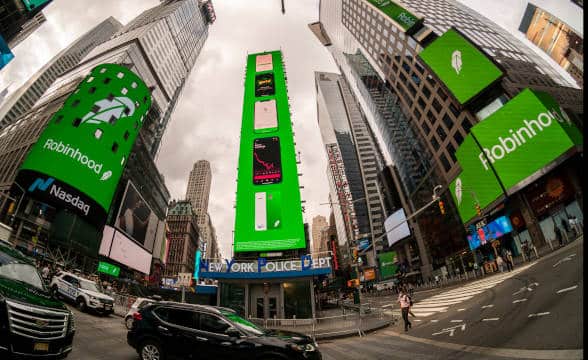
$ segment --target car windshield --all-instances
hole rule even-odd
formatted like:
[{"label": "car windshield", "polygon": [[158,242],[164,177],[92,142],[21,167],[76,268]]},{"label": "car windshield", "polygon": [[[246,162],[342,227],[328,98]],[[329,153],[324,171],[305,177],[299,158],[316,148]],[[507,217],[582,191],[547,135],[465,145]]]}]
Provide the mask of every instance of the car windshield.
[{"label": "car windshield", "polygon": [[42,279],[37,270],[33,265],[21,263],[0,263],[0,277],[4,277],[26,283],[40,289],[45,290],[45,286]]},{"label": "car windshield", "polygon": [[81,280],[80,283],[80,287],[83,289],[96,292],[101,292],[95,283],[90,281],[85,280]]},{"label": "car windshield", "polygon": [[262,328],[261,328],[247,320],[234,313],[226,311],[221,311],[222,314],[228,319],[239,329],[251,335],[263,335],[266,331]]}]

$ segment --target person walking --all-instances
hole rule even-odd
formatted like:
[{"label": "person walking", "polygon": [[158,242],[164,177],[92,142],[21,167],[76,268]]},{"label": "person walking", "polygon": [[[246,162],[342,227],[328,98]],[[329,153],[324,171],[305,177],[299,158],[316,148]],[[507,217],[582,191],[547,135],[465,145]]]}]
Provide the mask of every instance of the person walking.
[{"label": "person walking", "polygon": [[410,309],[410,298],[407,294],[405,289],[403,288],[402,288],[399,295],[398,300],[400,304],[402,316],[404,323],[405,332],[408,331],[408,328],[411,328],[411,323],[408,318],[409,313]]},{"label": "person walking", "polygon": [[503,259],[499,254],[496,259],[496,261],[498,268],[500,272],[504,272],[504,261]]},{"label": "person walking", "polygon": [[558,226],[554,226],[554,231],[556,240],[559,242],[560,247],[563,246],[563,238],[562,233],[559,227]]},{"label": "person walking", "polygon": [[514,268],[514,262],[511,250],[509,249],[506,250],[506,255],[505,260],[507,264],[508,271],[512,271]]}]

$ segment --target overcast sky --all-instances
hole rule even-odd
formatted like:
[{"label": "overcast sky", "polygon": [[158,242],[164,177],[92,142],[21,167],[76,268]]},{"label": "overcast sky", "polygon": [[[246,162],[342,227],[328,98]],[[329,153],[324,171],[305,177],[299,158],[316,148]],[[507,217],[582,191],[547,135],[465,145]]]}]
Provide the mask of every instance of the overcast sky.
[{"label": "overcast sky", "polygon": [[[326,155],[323,149],[316,117],[316,104],[313,71],[336,71],[336,67],[327,50],[314,38],[307,25],[318,20],[318,0],[286,0],[286,15],[281,15],[280,0],[213,0],[218,20],[210,27],[209,37],[187,82],[186,87],[166,132],[157,162],[173,198],[180,199],[184,197],[188,176],[194,162],[201,159],[210,161],[212,168],[212,185],[209,210],[224,257],[231,257],[231,250],[239,138],[243,95],[243,81],[247,53],[269,50],[282,49],[285,57],[297,148],[302,154],[302,196],[306,203],[305,221],[310,223],[315,215],[329,216],[329,208],[318,203],[328,202],[328,184],[326,178]],[[158,4],[158,0],[55,0],[44,10],[48,22],[14,49],[16,58],[0,72],[0,90],[10,85],[11,92],[67,45],[108,16],[113,16],[124,24],[146,9]],[[527,0],[460,0],[522,39],[517,30]],[[568,20],[570,26],[581,32],[583,28],[582,12],[568,0],[537,0],[533,2]]]}]

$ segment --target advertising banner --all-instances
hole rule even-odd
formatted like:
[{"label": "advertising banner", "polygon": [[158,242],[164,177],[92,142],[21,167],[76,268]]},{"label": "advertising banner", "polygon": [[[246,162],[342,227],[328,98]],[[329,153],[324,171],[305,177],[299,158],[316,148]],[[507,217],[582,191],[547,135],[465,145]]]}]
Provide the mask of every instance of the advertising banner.
[{"label": "advertising banner", "polygon": [[130,239],[121,232],[109,226],[104,226],[103,236],[99,251],[99,254],[110,258],[124,265],[136,270],[140,271],[145,274],[149,274],[151,266],[152,258],[151,254]]},{"label": "advertising banner", "polygon": [[395,275],[398,269],[398,262],[397,255],[395,251],[383,253],[378,254],[378,258],[380,266],[380,272],[382,280],[391,278]]},{"label": "advertising banner", "polygon": [[53,0],[22,0],[23,3],[27,9],[27,10],[31,11],[47,3]]},{"label": "advertising banner", "polygon": [[237,189],[234,248],[234,252],[261,251],[278,251],[302,248],[306,247],[296,159],[282,56],[280,51],[248,55],[247,64],[240,145]]},{"label": "advertising banner", "polygon": [[404,32],[411,33],[417,28],[417,25],[422,24],[423,18],[412,13],[408,11],[404,8],[398,4],[392,1],[388,0],[367,0],[367,2],[371,4],[375,7],[380,10],[395,22]]},{"label": "advertising banner", "polygon": [[23,188],[28,190],[29,195],[59,208],[66,208],[81,216],[90,222],[99,226],[103,225],[111,204],[113,196],[144,118],[151,104],[150,91],[140,78],[126,67],[114,64],[103,64],[94,68],[69,96],[62,107],[54,114],[35,145],[31,149],[19,171],[16,182]]},{"label": "advertising banner", "polygon": [[437,76],[460,103],[464,104],[479,93],[502,77],[503,73],[488,57],[461,34],[452,28],[428,45],[418,56]]},{"label": "advertising banner", "polygon": [[547,94],[525,89],[501,108],[483,121],[475,125],[455,154],[463,171],[450,185],[452,195],[464,224],[476,215],[475,205],[476,201],[482,209],[499,197],[503,193],[500,182],[509,195],[541,175],[540,170],[556,160],[565,153],[583,144],[583,136],[556,102]]},{"label": "advertising banner", "polygon": [[106,262],[99,261],[98,267],[97,271],[100,272],[116,277],[118,277],[120,273],[120,267],[117,266]]},{"label": "advertising banner", "polygon": [[121,230],[128,236],[143,246],[147,250],[152,252],[157,232],[157,228],[159,220],[143,198],[138,192],[133,184],[129,180],[115,222],[115,227]]},{"label": "advertising banner", "polygon": [[406,220],[406,216],[403,207],[395,212],[384,221],[384,226],[386,233],[388,244],[390,246],[399,241],[411,235],[409,226]]},{"label": "advertising banner", "polygon": [[363,280],[366,281],[372,281],[376,279],[375,270],[372,268],[368,268],[370,269],[364,269],[363,272]]},{"label": "advertising banner", "polygon": [[15,57],[8,45],[2,36],[0,34],[0,69],[1,69],[7,65]]},{"label": "advertising banner", "polygon": [[501,216],[486,225],[481,224],[480,226],[470,225],[470,235],[467,236],[469,246],[472,251],[478,247],[494,240],[498,239],[508,233],[512,232],[513,228],[509,218],[505,216]]}]

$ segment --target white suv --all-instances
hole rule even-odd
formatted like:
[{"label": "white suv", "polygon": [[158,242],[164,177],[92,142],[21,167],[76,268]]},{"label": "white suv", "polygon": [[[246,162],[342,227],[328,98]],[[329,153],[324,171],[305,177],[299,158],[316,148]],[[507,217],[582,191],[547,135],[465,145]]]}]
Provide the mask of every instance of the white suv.
[{"label": "white suv", "polygon": [[64,297],[74,302],[80,311],[93,310],[102,314],[108,315],[113,313],[113,307],[114,299],[111,297],[101,292],[99,287],[95,282],[85,279],[74,274],[63,271],[53,277],[50,287],[55,295]]},{"label": "white suv", "polygon": [[132,325],[134,320],[133,318],[133,314],[137,312],[144,307],[149,304],[157,302],[158,301],[154,299],[144,298],[137,298],[125,316],[125,325],[129,331],[132,327]]}]

